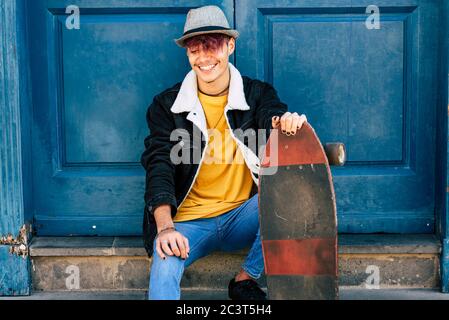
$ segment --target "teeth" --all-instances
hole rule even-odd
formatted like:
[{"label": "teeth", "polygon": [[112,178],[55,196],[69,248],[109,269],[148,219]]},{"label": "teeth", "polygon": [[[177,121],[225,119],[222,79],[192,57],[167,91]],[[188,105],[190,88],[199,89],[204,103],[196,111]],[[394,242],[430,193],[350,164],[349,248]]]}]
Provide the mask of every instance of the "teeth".
[{"label": "teeth", "polygon": [[200,66],[198,67],[202,70],[210,70],[216,65],[210,65],[206,66]]}]

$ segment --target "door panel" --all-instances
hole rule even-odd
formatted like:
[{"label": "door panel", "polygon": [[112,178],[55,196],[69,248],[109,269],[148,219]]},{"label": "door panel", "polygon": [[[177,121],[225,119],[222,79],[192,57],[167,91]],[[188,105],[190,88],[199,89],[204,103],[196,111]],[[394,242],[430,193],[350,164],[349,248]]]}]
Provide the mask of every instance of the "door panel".
[{"label": "door panel", "polygon": [[[367,0],[306,0],[286,1],[247,0],[235,2],[236,27],[240,33],[234,62],[242,74],[271,82],[291,110],[305,113],[323,141],[341,141],[346,143],[349,161],[346,167],[333,169],[337,198],[340,232],[434,232],[434,167],[435,133],[437,34],[439,2],[411,0],[377,1],[381,14],[381,29],[368,30],[365,25]],[[30,0],[28,11],[33,91],[33,208],[38,235],[140,235],[143,205],[144,173],[139,162],[144,137],[148,134],[144,112],[155,94],[181,80],[190,69],[184,52],[172,40],[182,33],[185,15],[190,8],[207,4],[219,4],[233,25],[233,1],[172,1],[90,0],[78,1]],[[67,5],[77,4],[81,10],[80,30],[68,30],[65,26]]]},{"label": "door panel", "polygon": [[368,17],[366,7],[372,3],[363,0],[351,1],[304,0],[288,1],[249,0],[236,2],[236,26],[242,36],[237,40],[236,63],[242,73],[272,83],[278,91],[280,98],[289,105],[289,110],[306,114],[323,142],[342,141],[347,145],[348,164],[342,168],[333,168],[340,232],[434,232],[434,157],[437,63],[438,19],[439,1],[377,1],[380,11],[380,29],[367,29],[365,22]]},{"label": "door panel", "polygon": [[[208,4],[218,4],[224,11],[233,25],[233,5],[231,0],[221,1],[180,1],[120,0],[116,1],[96,0],[73,1],[35,0],[29,2],[29,14],[31,62],[33,89],[33,203],[37,235],[141,235],[143,209],[144,171],[139,162],[143,147],[143,141],[148,132],[145,117],[146,110],[154,95],[182,80],[189,68],[185,50],[177,47],[173,40],[182,34],[186,14],[190,8]],[[66,28],[66,7],[70,5],[77,5],[80,9],[80,30]]]}]

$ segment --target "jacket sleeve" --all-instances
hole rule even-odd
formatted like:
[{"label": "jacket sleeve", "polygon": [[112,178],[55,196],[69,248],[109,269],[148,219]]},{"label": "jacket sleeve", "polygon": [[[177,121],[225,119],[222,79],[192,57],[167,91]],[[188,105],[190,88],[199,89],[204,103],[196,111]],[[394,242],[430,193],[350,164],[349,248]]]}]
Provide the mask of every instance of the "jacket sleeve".
[{"label": "jacket sleeve", "polygon": [[145,150],[141,157],[141,163],[146,172],[145,202],[149,212],[152,215],[157,207],[163,204],[170,204],[172,216],[176,215],[177,205],[175,194],[175,167],[170,158],[170,152],[174,142],[170,141],[170,135],[174,128],[173,119],[169,111],[164,109],[156,96],[147,111],[146,116],[147,123],[150,133],[144,140]]},{"label": "jacket sleeve", "polygon": [[267,130],[268,135],[272,128],[272,116],[281,116],[288,111],[288,107],[285,103],[281,102],[274,87],[270,83],[263,82],[260,95],[260,102],[256,112],[256,119],[258,126],[258,128]]}]

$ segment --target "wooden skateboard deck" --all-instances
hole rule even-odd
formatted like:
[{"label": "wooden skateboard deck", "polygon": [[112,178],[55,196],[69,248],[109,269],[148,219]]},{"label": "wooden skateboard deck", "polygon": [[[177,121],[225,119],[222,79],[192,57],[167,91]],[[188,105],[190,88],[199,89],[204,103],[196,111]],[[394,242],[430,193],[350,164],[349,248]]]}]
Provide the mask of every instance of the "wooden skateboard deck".
[{"label": "wooden skateboard deck", "polygon": [[301,300],[306,299],[338,299],[337,262],[337,228],[335,196],[329,163],[325,151],[313,129],[308,123],[304,123],[300,130],[293,136],[287,136],[272,129],[261,164],[259,179],[259,199],[260,227],[269,299]]}]

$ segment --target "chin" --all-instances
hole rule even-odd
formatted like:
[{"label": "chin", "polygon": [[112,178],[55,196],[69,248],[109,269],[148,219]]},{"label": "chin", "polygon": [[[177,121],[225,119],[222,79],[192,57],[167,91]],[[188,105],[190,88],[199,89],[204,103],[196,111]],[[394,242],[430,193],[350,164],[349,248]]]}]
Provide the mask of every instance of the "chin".
[{"label": "chin", "polygon": [[215,81],[219,76],[221,74],[216,74],[204,76],[201,72],[197,72],[197,75],[202,81],[207,83]]}]

